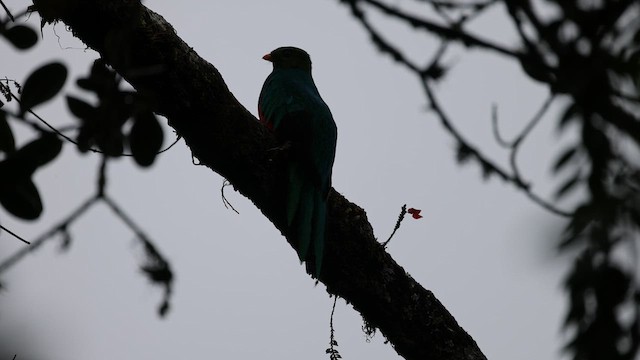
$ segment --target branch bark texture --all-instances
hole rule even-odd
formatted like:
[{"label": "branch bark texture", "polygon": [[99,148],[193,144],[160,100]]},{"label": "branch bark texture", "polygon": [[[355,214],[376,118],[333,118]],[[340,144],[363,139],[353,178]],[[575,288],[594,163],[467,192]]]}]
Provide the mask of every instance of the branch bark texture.
[{"label": "branch bark texture", "polygon": [[[167,117],[169,123],[185,141],[199,161],[230,181],[239,192],[250,199],[279,229],[283,230],[281,213],[282,191],[277,185],[282,172],[277,160],[270,159],[268,150],[276,146],[275,138],[232,95],[216,68],[198,56],[195,51],[180,39],[172,27],[159,15],[133,0],[34,0],[35,8],[46,22],[63,21],[77,38],[99,53],[103,59],[155,105],[155,111]],[[475,343],[432,293],[421,286],[399,266],[376,240],[364,211],[332,189],[330,193],[328,235],[323,272],[319,280],[325,284],[329,292],[343,298],[362,314],[368,324],[379,329],[400,355],[407,359],[456,360],[486,359]]]}]

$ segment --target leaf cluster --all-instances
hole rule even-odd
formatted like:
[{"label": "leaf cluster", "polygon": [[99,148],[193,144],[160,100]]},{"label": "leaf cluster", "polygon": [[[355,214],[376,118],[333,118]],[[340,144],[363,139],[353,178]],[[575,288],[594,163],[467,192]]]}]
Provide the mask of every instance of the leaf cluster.
[{"label": "leaf cluster", "polygon": [[[431,10],[419,14],[380,0],[340,0],[350,9],[353,16],[369,34],[373,45],[420,78],[431,108],[446,130],[457,142],[456,160],[463,165],[474,163],[480,166],[484,178],[495,175],[513,185],[544,208],[569,220],[558,246],[560,252],[578,251],[574,265],[566,276],[565,286],[570,303],[565,325],[572,335],[566,347],[575,359],[634,359],[640,348],[640,284],[635,274],[639,265],[637,255],[629,255],[628,249],[637,249],[640,236],[640,160],[640,3],[630,0],[594,1],[566,0],[493,0],[466,2],[424,0],[419,2]],[[548,88],[549,97],[514,141],[506,141],[499,135],[497,110],[494,106],[493,127],[497,142],[510,153],[508,168],[486,155],[457,129],[454,122],[438,99],[434,84],[445,80],[452,67],[444,65],[447,50],[453,47],[472,49],[500,55],[518,63],[526,76]],[[517,157],[522,144],[554,101],[564,102],[564,110],[556,119],[559,134],[574,133],[576,141],[560,151],[550,163],[552,173],[560,179],[552,200],[544,200],[522,174]],[[441,45],[425,65],[411,59],[370,19],[369,12],[378,12],[387,18],[439,38]],[[468,24],[498,4],[502,5],[519,41],[516,47],[506,47],[469,31]],[[558,203],[569,199],[572,194],[575,206],[572,211],[559,210]]]},{"label": "leaf cluster", "polygon": [[[20,219],[33,220],[39,217],[44,209],[39,192],[33,180],[33,176],[36,171],[56,158],[62,149],[62,142],[53,132],[43,131],[33,140],[20,148],[16,148],[16,143],[12,129],[8,121],[10,117],[23,118],[26,112],[50,99],[60,92],[65,82],[67,74],[66,67],[59,63],[54,62],[43,66],[34,71],[27,79],[21,89],[20,110],[19,114],[11,114],[0,108],[0,154],[3,158],[0,162],[0,204],[9,212]],[[5,85],[0,83],[6,93],[10,93],[8,80]]]},{"label": "leaf cluster", "polygon": [[[122,156],[126,145],[131,150],[131,154],[138,165],[145,167],[152,165],[163,144],[164,137],[162,128],[157,117],[151,109],[150,105],[138,92],[121,89],[122,78],[100,60],[96,60],[91,68],[89,77],[77,79],[77,85],[84,90],[94,93],[98,100],[98,104],[94,106],[83,100],[72,96],[66,96],[67,105],[72,114],[79,120],[80,124],[77,140],[78,149],[82,152],[86,152],[95,148],[112,157]],[[128,121],[133,122],[127,134],[126,130]]]},{"label": "leaf cluster", "polygon": [[[76,84],[97,100],[95,105],[74,96],[66,95],[67,105],[72,115],[78,119],[79,124],[56,129],[34,111],[37,107],[57,97],[61,92],[66,82],[68,73],[67,68],[63,63],[55,61],[47,63],[35,69],[22,84],[11,79],[0,79],[0,92],[6,102],[16,102],[15,112],[0,100],[0,205],[8,212],[21,220],[34,220],[40,217],[44,208],[39,190],[34,181],[34,174],[60,156],[64,140],[75,145],[80,152],[100,153],[102,157],[95,194],[77,207],[78,208],[41,236],[29,242],[5,227],[0,226],[7,233],[30,245],[0,263],[0,273],[19,261],[23,256],[50,238],[61,237],[61,249],[68,249],[72,241],[72,235],[68,227],[96,203],[103,202],[135,233],[137,239],[144,245],[145,263],[139,268],[154,284],[163,286],[165,294],[158,311],[162,317],[168,313],[173,280],[173,275],[168,262],[150,239],[106,192],[107,182],[107,165],[109,161],[122,156],[131,156],[140,167],[147,167],[153,165],[163,143],[164,134],[158,118],[151,109],[150,103],[136,92],[131,90],[124,90],[122,78],[100,60],[95,60],[87,77],[77,79]],[[4,38],[18,50],[28,50],[37,43],[38,34],[27,25],[14,25],[8,20],[0,20],[0,37]],[[32,139],[22,146],[15,137],[14,126],[26,126],[32,129]],[[65,135],[69,131],[75,131],[75,136]],[[131,153],[124,153],[127,148]]]}]

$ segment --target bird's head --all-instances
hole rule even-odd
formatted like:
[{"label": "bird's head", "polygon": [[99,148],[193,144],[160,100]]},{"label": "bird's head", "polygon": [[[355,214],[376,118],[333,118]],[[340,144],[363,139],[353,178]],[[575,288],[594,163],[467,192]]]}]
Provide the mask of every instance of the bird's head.
[{"label": "bird's head", "polygon": [[292,47],[280,47],[263,56],[263,59],[272,62],[274,69],[301,69],[311,72],[311,62],[309,54],[300,48]]}]

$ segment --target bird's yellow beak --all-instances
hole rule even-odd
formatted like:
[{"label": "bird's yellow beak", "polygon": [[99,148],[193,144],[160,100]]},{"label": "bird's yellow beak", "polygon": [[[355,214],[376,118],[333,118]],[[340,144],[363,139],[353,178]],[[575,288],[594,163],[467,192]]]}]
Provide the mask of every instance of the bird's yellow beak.
[{"label": "bird's yellow beak", "polygon": [[267,61],[271,61],[270,62],[272,61],[271,53],[269,53],[265,55],[261,58]]}]

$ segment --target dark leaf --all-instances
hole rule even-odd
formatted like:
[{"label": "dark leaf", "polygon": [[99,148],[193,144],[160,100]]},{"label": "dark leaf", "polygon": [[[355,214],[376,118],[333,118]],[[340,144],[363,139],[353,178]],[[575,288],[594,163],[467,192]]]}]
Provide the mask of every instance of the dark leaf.
[{"label": "dark leaf", "polygon": [[580,111],[578,105],[574,102],[571,103],[571,104],[567,106],[565,110],[558,123],[557,129],[559,132],[563,131],[566,126],[567,125],[568,125],[570,121],[579,117],[580,113]]},{"label": "dark leaf", "polygon": [[611,264],[605,264],[599,271],[598,283],[595,290],[598,298],[599,306],[610,307],[616,306],[622,302],[629,290],[630,280],[629,276],[616,266]]},{"label": "dark leaf", "polygon": [[78,118],[83,120],[92,119],[95,115],[96,109],[91,105],[84,101],[74,97],[70,96],[66,96],[67,103],[68,107],[72,114]]},{"label": "dark leaf", "polygon": [[558,189],[554,195],[555,199],[559,199],[567,195],[570,191],[574,190],[576,185],[577,185],[581,182],[582,178],[580,172],[577,172],[576,174],[564,182]]},{"label": "dark leaf", "polygon": [[[606,132],[590,123],[583,126],[582,132],[582,136],[584,147],[589,151],[589,155],[596,167],[596,164],[603,164],[612,156],[611,149],[611,142]],[[615,115],[608,114],[609,118]]]},{"label": "dark leaf", "polygon": [[0,189],[0,204],[9,212],[17,217],[27,220],[33,220],[41,215],[43,208],[39,193],[34,183],[27,177],[19,177],[9,180],[3,179]]},{"label": "dark leaf", "polygon": [[565,327],[574,323],[578,323],[583,319],[587,312],[586,305],[588,295],[593,287],[593,268],[591,264],[592,257],[589,252],[585,252],[578,256],[575,261],[572,268],[564,282],[564,286],[568,292],[570,301],[569,307],[564,324]]},{"label": "dark leaf", "polygon": [[150,166],[153,162],[158,152],[161,148],[163,141],[163,131],[156,116],[151,112],[145,112],[136,116],[129,136],[129,143],[132,154],[136,162],[141,166]]},{"label": "dark leaf", "polygon": [[22,25],[17,25],[8,29],[4,32],[4,36],[18,49],[23,50],[27,49],[33,46],[37,43],[38,37],[36,32],[30,27]]},{"label": "dark leaf", "polygon": [[85,123],[81,126],[76,139],[77,144],[79,151],[83,153],[88,151],[92,146],[95,142],[94,135],[96,125],[95,121],[85,121]]},{"label": "dark leaf", "polygon": [[96,83],[92,79],[86,78],[81,78],[76,81],[76,84],[81,88],[90,91],[96,91],[97,89]]},{"label": "dark leaf", "polygon": [[579,323],[584,317],[586,313],[586,310],[584,298],[581,296],[571,296],[570,306],[567,314],[564,321],[565,328],[573,323]]},{"label": "dark leaf", "polygon": [[31,172],[35,171],[38,168],[55,159],[60,152],[62,147],[62,141],[54,134],[48,133],[43,135],[39,138],[29,143],[17,151],[15,155],[16,160]]},{"label": "dark leaf", "polygon": [[20,105],[22,114],[34,107],[51,99],[61,90],[66,80],[67,74],[67,70],[66,66],[58,62],[54,62],[43,66],[36,70],[28,77],[23,86]]},{"label": "dark leaf", "polygon": [[524,72],[531,78],[540,82],[546,83],[550,80],[550,75],[548,70],[546,66],[539,60],[538,56],[533,55],[529,54],[523,54],[520,58],[520,63]]},{"label": "dark leaf", "polygon": [[7,153],[12,153],[15,149],[15,143],[12,131],[8,123],[5,111],[0,111],[0,151]]},{"label": "dark leaf", "polygon": [[[115,157],[120,156],[123,152],[124,146],[123,144],[124,136],[122,133],[120,128],[108,127],[96,128],[95,133],[91,135],[96,137],[95,141],[98,147],[107,155]],[[98,126],[102,125],[99,122],[97,125]]]},{"label": "dark leaf", "polygon": [[573,216],[564,232],[564,240],[559,244],[559,248],[562,249],[574,243],[578,237],[594,220],[598,215],[596,210],[593,205],[587,204],[578,207],[574,212]]},{"label": "dark leaf", "polygon": [[92,91],[96,93],[101,97],[111,90],[117,87],[116,77],[114,72],[109,69],[101,59],[96,59],[91,68],[89,77],[78,79],[76,82],[78,86],[86,90]]},{"label": "dark leaf", "polygon": [[554,164],[552,168],[552,172],[556,173],[558,172],[570,162],[578,152],[578,148],[574,146],[571,146],[563,151]]},{"label": "dark leaf", "polygon": [[629,215],[630,219],[632,222],[636,227],[640,227],[640,204],[636,203],[632,206],[630,206],[629,211]]},{"label": "dark leaf", "polygon": [[564,281],[564,285],[572,296],[582,297],[592,286],[593,276],[592,256],[590,252],[584,252],[575,259],[572,270]]}]

